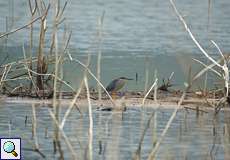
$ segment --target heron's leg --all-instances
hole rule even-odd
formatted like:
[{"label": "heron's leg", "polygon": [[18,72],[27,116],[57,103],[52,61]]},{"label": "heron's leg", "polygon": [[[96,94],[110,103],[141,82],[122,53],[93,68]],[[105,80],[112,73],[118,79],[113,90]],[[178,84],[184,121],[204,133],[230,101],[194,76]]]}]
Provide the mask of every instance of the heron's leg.
[{"label": "heron's leg", "polygon": [[116,99],[116,92],[112,92],[111,95],[112,95],[112,99]]}]

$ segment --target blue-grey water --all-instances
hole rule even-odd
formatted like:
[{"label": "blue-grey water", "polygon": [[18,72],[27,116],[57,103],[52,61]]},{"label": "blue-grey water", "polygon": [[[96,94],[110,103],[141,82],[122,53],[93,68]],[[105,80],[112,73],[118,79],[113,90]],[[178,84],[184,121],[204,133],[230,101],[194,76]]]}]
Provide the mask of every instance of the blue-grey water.
[{"label": "blue-grey water", "polygon": [[[59,29],[59,43],[61,43],[64,30],[72,31],[70,45],[68,49],[72,56],[85,62],[89,51],[92,55],[90,68],[96,74],[96,64],[99,45],[97,36],[98,28],[98,19],[104,12],[104,19],[102,27],[102,39],[101,48],[102,52],[101,69],[101,80],[104,85],[108,84],[110,80],[116,77],[125,76],[133,78],[138,74],[138,82],[130,81],[124,90],[144,90],[146,65],[149,70],[149,86],[154,80],[154,73],[156,69],[159,80],[175,72],[173,82],[176,87],[183,87],[183,83],[186,79],[190,64],[195,71],[201,67],[192,61],[192,57],[197,57],[206,62],[204,58],[200,57],[201,54],[186,32],[181,23],[176,16],[168,0],[131,0],[69,0],[64,16],[67,18]],[[222,113],[215,120],[212,112],[198,116],[193,112],[180,111],[169,130],[157,155],[157,159],[230,159],[229,128],[229,112]],[[152,111],[150,109],[142,122],[143,117],[138,109],[128,109],[124,114],[122,120],[120,114],[113,115],[109,112],[99,112],[94,109],[94,130],[93,151],[94,159],[130,159],[137,148],[144,127]],[[217,51],[211,43],[211,39],[216,42],[224,53],[230,53],[230,0],[211,1],[210,16],[208,16],[208,0],[176,0],[176,5],[197,39],[212,56],[218,57]],[[42,159],[40,155],[30,150],[34,143],[31,132],[32,113],[30,105],[8,104],[0,104],[0,136],[20,136],[23,140],[23,159]],[[4,33],[28,23],[31,19],[27,0],[0,0],[0,33]],[[88,122],[87,112],[83,111],[83,117],[81,117],[75,108],[66,123],[64,129],[76,151],[79,159],[83,159],[85,149],[87,144]],[[0,64],[9,62],[23,58],[22,45],[28,48],[30,28],[26,28],[5,38],[0,39]],[[47,106],[36,107],[38,140],[41,152],[45,154],[47,159],[58,159],[57,155],[53,155],[52,132],[52,123]],[[81,80],[83,68],[79,65],[73,62],[64,65],[64,78],[76,89]],[[153,145],[153,121],[144,138],[141,157],[145,160]],[[157,110],[157,136],[161,132],[173,110]],[[50,45],[50,39],[52,31],[53,18],[50,14],[47,21],[48,27],[45,46],[47,52]],[[39,29],[39,23],[34,23],[34,56],[38,45]],[[62,141],[65,159],[71,158],[64,141]],[[99,155],[99,139],[102,143],[102,153]],[[208,80],[211,85],[214,81],[210,73]],[[95,86],[95,81],[91,78],[90,85]],[[19,86],[21,82],[14,82],[14,86]],[[65,106],[62,110],[62,116],[66,109]],[[198,87],[202,87],[202,81]],[[26,126],[24,123],[27,116]]]},{"label": "blue-grey water", "polygon": [[[230,120],[229,111],[221,112],[215,118],[213,111],[209,110],[208,113],[197,113],[191,110],[180,110],[171,125],[164,139],[155,158],[160,160],[171,159],[195,159],[199,160],[208,159],[215,159],[222,160],[230,158],[230,147],[229,124]],[[154,109],[147,109],[144,113],[138,108],[130,107],[123,114],[104,111],[96,111],[96,105],[93,109],[93,159],[97,160],[102,159],[108,160],[115,159],[124,160],[131,159],[136,151],[144,129],[147,125],[147,121],[154,111]],[[43,159],[37,152],[32,151],[35,142],[32,136],[32,106],[28,104],[13,104],[8,103],[0,105],[0,137],[22,137],[22,155],[23,159]],[[88,144],[88,125],[89,127],[88,113],[86,108],[80,108],[82,114],[80,114],[76,108],[72,110],[64,126],[64,131],[74,149],[78,159],[84,159],[85,152]],[[58,154],[53,155],[53,144],[52,140],[53,134],[53,124],[49,112],[51,108],[45,105],[35,106],[35,111],[37,122],[37,137],[40,150],[45,156],[45,159],[58,159]],[[158,109],[151,120],[150,125],[145,134],[142,144],[141,158],[146,160],[154,144],[163,130],[173,110],[171,109]],[[63,138],[61,138],[61,143],[65,159],[72,159],[71,154],[67,147]],[[61,108],[61,120],[67,108],[65,106]]]},{"label": "blue-grey water", "polygon": [[[95,74],[96,68],[96,56],[98,52],[99,41],[97,37],[98,28],[98,19],[104,14],[104,19],[102,27],[102,41],[101,48],[102,52],[101,71],[101,79],[104,85],[108,84],[110,80],[117,77],[124,76],[135,78],[136,72],[138,75],[138,83],[134,82],[129,82],[127,89],[138,90],[143,90],[144,86],[146,62],[149,63],[149,86],[154,80],[154,71],[157,70],[159,79],[166,78],[173,72],[175,72],[174,81],[177,87],[183,87],[183,83],[186,79],[189,66],[196,64],[192,62],[191,58],[197,57],[201,54],[186,32],[181,23],[176,16],[170,4],[169,0],[162,1],[158,0],[147,0],[143,1],[139,0],[105,0],[81,0],[77,1],[73,0],[69,0],[64,16],[66,19],[61,27],[59,27],[59,40],[60,44],[64,30],[72,31],[72,37],[70,43],[69,50],[73,57],[78,58],[82,60],[86,59],[88,51],[92,54],[91,68]],[[230,44],[230,12],[229,8],[230,4],[229,0],[211,1],[209,17],[208,14],[208,0],[177,0],[175,3],[197,39],[209,53],[218,56],[217,51],[210,41],[212,39],[218,44],[224,53],[228,53],[230,50],[229,42]],[[7,1],[0,1],[0,32],[5,32],[23,25],[30,21],[31,19],[27,0],[9,0]],[[4,38],[1,41],[1,50],[0,54],[1,60],[8,55],[8,62],[23,57],[22,52],[22,45],[29,46],[29,37],[30,29],[27,28],[8,37],[7,44]],[[64,78],[68,80],[73,86],[78,86],[78,83],[81,79],[80,73],[83,69],[78,65],[72,64],[66,66],[64,72]],[[47,22],[48,27],[47,32],[45,47],[49,49],[52,30],[53,18],[52,14],[49,14]],[[38,46],[39,28],[40,24],[34,23],[34,54],[36,54],[36,47]],[[212,77],[208,77],[209,83],[213,84]],[[95,81],[92,80],[90,85],[95,86]],[[61,6],[65,3],[61,1]]]}]

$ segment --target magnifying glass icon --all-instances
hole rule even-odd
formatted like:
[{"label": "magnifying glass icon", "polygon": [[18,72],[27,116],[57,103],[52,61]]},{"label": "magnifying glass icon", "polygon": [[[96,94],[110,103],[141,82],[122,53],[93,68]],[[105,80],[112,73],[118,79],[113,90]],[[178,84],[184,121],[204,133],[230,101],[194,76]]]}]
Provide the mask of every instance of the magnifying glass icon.
[{"label": "magnifying glass icon", "polygon": [[9,141],[8,141],[4,143],[3,148],[5,152],[10,153],[14,156],[17,157],[18,155],[15,150],[15,146],[13,142]]}]

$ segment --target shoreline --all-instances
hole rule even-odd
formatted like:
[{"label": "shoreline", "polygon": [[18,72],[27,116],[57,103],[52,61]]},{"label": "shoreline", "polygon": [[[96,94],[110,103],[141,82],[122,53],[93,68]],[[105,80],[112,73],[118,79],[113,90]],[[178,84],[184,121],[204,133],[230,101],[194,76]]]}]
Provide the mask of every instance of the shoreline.
[{"label": "shoreline", "polygon": [[[173,109],[177,107],[177,104],[180,99],[180,97],[176,97],[168,96],[168,97],[161,99],[157,99],[156,103],[155,101],[150,99],[146,99],[143,108],[151,108],[155,109],[157,108],[168,109]],[[35,104],[48,105],[52,105],[52,99],[39,99],[24,97],[14,97],[0,96],[0,103],[4,105],[4,103],[11,104]],[[183,102],[181,106],[180,105],[180,109],[185,109],[198,110],[202,111],[203,110],[214,110],[216,109],[208,105],[206,100],[203,98],[201,98],[187,97]],[[123,97],[120,99],[116,99],[114,100],[116,104],[119,108],[122,107],[133,108],[131,107],[137,108],[141,108],[143,98]],[[97,106],[103,108],[107,107],[114,108],[113,104],[112,103],[109,99],[104,99],[100,101],[91,99],[92,106]],[[76,102],[77,106],[81,107],[80,108],[88,106],[88,103],[87,98],[79,98]],[[62,107],[68,107],[72,99],[57,99]],[[213,103],[219,99],[214,99],[208,98],[209,103]],[[230,108],[228,107],[224,107],[223,110],[229,110]]]}]

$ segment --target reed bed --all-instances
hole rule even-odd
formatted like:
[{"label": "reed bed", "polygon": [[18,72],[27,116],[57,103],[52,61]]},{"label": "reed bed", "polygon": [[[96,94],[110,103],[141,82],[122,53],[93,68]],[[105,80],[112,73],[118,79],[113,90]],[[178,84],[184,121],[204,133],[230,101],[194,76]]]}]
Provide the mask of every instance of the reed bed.
[{"label": "reed bed", "polygon": [[[28,96],[43,99],[52,99],[52,109],[48,110],[53,123],[53,142],[54,154],[58,154],[60,159],[64,159],[65,155],[63,150],[62,137],[71,155],[72,159],[94,159],[94,130],[92,94],[89,85],[89,77],[96,81],[97,87],[96,100],[102,101],[103,98],[109,101],[112,106],[112,112],[106,122],[107,129],[110,118],[114,116],[117,120],[116,124],[116,128],[112,128],[112,138],[115,146],[119,149],[119,142],[117,135],[121,135],[122,129],[118,127],[122,122],[123,115],[126,107],[125,102],[125,98],[117,100],[113,99],[104,86],[101,81],[101,70],[103,27],[103,23],[105,11],[98,20],[98,32],[96,38],[98,42],[97,72],[96,75],[90,70],[90,54],[88,54],[88,58],[85,64],[81,61],[72,57],[68,50],[68,46],[71,39],[72,31],[66,31],[60,41],[59,26],[63,24],[65,20],[64,13],[67,6],[67,0],[62,6],[60,0],[53,0],[48,3],[42,0],[28,0],[31,19],[24,25],[0,35],[0,38],[7,37],[28,27],[30,28],[30,36],[29,53],[27,53],[23,43],[23,59],[5,64],[1,64],[0,69],[0,89],[2,93],[11,96]],[[159,73],[155,69],[154,76],[154,83],[149,87],[149,78],[150,74],[148,58],[146,58],[145,69],[145,80],[144,91],[139,94],[141,101],[139,105],[142,111],[142,119],[146,118],[145,108],[146,100],[154,100],[154,105],[158,105],[150,116],[141,134],[138,146],[133,155],[133,160],[137,160],[141,159],[141,154],[143,142],[147,131],[151,126],[151,122],[154,119],[151,132],[153,138],[152,143],[153,145],[148,155],[148,160],[155,159],[161,145],[169,129],[179,110],[184,108],[183,103],[192,87],[194,83],[203,75],[210,71],[214,73],[223,80],[223,88],[218,88],[218,91],[221,91],[219,98],[212,103],[206,98],[207,104],[212,106],[218,114],[221,108],[225,107],[229,100],[229,68],[228,70],[229,57],[225,56],[215,41],[211,40],[211,42],[215,47],[220,55],[219,61],[212,58],[197,40],[191,31],[183,17],[178,10],[173,0],[169,0],[176,15],[182,23],[189,36],[201,52],[211,64],[206,64],[196,59],[193,60],[200,64],[205,68],[192,75],[191,66],[188,72],[188,79],[185,84],[185,88],[180,95],[180,98],[161,134],[157,135],[157,112],[159,105],[159,91],[164,91],[168,92],[169,88],[173,86],[171,82],[175,72],[172,72],[167,81],[163,79],[162,85],[159,85],[158,76]],[[83,152],[78,155],[71,141],[65,132],[64,127],[75,105],[82,117],[83,115],[78,105],[78,101],[83,94],[87,100],[87,108],[89,121],[88,132],[88,141]],[[83,77],[77,89],[71,86],[68,82],[64,80],[63,73],[63,64],[66,62],[73,62],[80,65],[84,70]],[[38,152],[44,159],[44,155],[40,150],[40,146],[38,140],[37,130],[39,129],[37,126],[36,107],[32,104],[32,137],[34,140],[34,151]],[[60,116],[61,110],[62,90],[63,85],[69,88],[72,96],[67,109],[62,117]],[[51,32],[49,53],[44,48],[47,30],[48,16],[52,13],[53,18]],[[39,40],[37,44],[33,43],[34,35],[33,30],[35,22],[40,24]],[[109,149],[108,153],[111,152],[109,144],[103,148],[103,136],[99,135],[99,142],[100,154],[105,154],[104,150]],[[9,82],[20,80],[28,80],[29,83],[25,83],[11,87]],[[229,131],[227,131],[229,126],[225,126],[226,133],[225,134],[224,144],[228,144]],[[38,48],[35,55],[33,48],[36,44]],[[199,108],[196,108],[196,112],[206,112]],[[15,77],[12,75],[20,71],[23,72]],[[225,147],[226,156],[229,157],[228,152],[228,147]],[[118,154],[111,159],[119,159]],[[209,15],[211,2],[209,0]],[[138,74],[136,74],[136,83],[138,79]],[[108,154],[103,156],[112,158]],[[27,116],[24,124],[27,125]],[[130,93],[130,95],[134,94],[136,97],[137,93]],[[84,148],[83,143],[80,147]],[[205,87],[204,92],[207,92]],[[86,92],[83,92],[85,88]],[[141,125],[144,126],[143,122]],[[102,133],[101,129],[99,132]]]},{"label": "reed bed", "polygon": [[[218,46],[214,41],[211,41],[218,50],[223,59],[224,63],[223,65],[219,64],[218,62],[208,55],[208,53],[202,48],[200,44],[196,39],[190,30],[186,23],[184,19],[179,12],[176,7],[174,0],[170,0],[172,6],[176,14],[180,20],[183,24],[186,30],[193,41],[204,55],[215,65],[222,69],[223,73],[222,72],[223,77],[222,77],[224,81],[226,90],[225,96],[222,98],[220,100],[217,106],[218,108],[220,104],[225,104],[228,96],[228,91],[229,77],[229,73],[227,65],[227,62],[222,52]],[[204,70],[201,71],[192,78],[191,75],[191,67],[190,67],[188,79],[188,81],[185,85],[186,88],[184,92],[181,97],[180,101],[178,102],[178,106],[175,108],[173,113],[170,118],[161,135],[156,144],[153,148],[148,157],[148,160],[154,159],[157,153],[161,143],[163,140],[165,136],[165,135],[177,113],[180,108],[182,103],[185,98],[187,92],[191,89],[192,83],[204,73]]]}]

